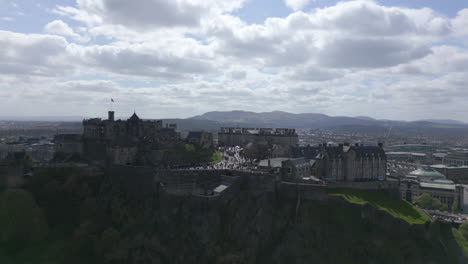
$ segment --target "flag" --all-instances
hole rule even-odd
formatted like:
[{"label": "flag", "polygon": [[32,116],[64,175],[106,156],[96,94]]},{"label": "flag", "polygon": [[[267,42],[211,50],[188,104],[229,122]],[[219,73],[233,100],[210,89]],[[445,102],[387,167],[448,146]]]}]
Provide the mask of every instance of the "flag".
[{"label": "flag", "polygon": [[111,100],[112,104],[114,101],[114,99],[112,97]]}]

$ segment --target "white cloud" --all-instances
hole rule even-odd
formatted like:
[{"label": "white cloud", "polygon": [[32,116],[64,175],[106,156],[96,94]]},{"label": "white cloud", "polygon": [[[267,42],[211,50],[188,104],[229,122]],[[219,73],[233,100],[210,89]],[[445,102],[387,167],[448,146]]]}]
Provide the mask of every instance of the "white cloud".
[{"label": "white cloud", "polygon": [[142,0],[137,3],[125,0],[77,0],[78,8],[67,6],[58,6],[54,11],[55,13],[69,16],[74,19],[85,22],[89,24],[99,24],[103,23],[108,24],[120,25],[139,30],[150,29],[156,27],[179,27],[177,26],[192,27],[197,26],[204,17],[209,17],[214,14],[221,14],[227,12],[231,12],[242,7],[245,0],[174,0],[170,1],[164,0]]},{"label": "white cloud", "polygon": [[155,79],[177,81],[181,79],[193,78],[192,74],[209,74],[215,70],[213,63],[210,59],[210,54],[202,49],[195,45],[190,48],[187,44],[174,49],[170,49],[161,45],[162,43],[149,42],[141,44],[133,44],[122,42],[110,45],[92,46],[74,46],[73,54],[80,59],[82,64],[101,70],[101,71],[130,76],[142,76]]},{"label": "white cloud", "polygon": [[442,39],[451,33],[450,21],[437,15],[429,9],[412,9],[381,6],[372,1],[357,0],[359,1],[341,2],[334,6],[315,10],[310,13],[296,12],[285,18],[270,18],[262,25],[248,25],[233,16],[221,16],[213,23],[204,26],[205,32],[219,52],[237,57],[241,59],[255,60],[265,66],[279,66],[298,65],[306,63],[314,63],[320,66],[346,68],[363,68],[386,67],[404,63],[417,59],[429,54],[429,46],[434,42]]},{"label": "white cloud", "polygon": [[292,73],[285,74],[285,77],[297,81],[324,81],[339,78],[344,76],[344,71],[326,69],[318,67],[314,65],[308,65],[304,67],[296,67]]},{"label": "white cloud", "polygon": [[52,34],[60,35],[73,38],[73,39],[80,40],[84,40],[79,34],[75,33],[73,29],[67,24],[61,20],[55,20],[45,25],[47,26],[44,27],[45,32]]},{"label": "white cloud", "polygon": [[[88,114],[103,111],[103,103],[107,102],[110,94],[118,99],[124,113],[131,112],[135,105],[141,106],[140,112],[149,117],[177,116],[184,117],[212,110],[244,109],[258,111],[283,110],[297,112],[320,112],[344,115],[365,115],[369,112],[388,118],[402,116],[406,118],[423,114],[424,109],[435,109],[441,113],[447,113],[467,103],[468,51],[463,43],[467,28],[468,12],[462,9],[455,18],[447,18],[428,8],[418,9],[385,6],[369,0],[346,1],[307,12],[297,11],[285,17],[269,18],[262,24],[250,24],[237,17],[234,11],[242,7],[244,0],[145,0],[133,2],[118,0],[78,0],[76,6],[59,6],[53,11],[76,21],[69,25],[60,19],[52,21],[44,27],[45,34],[28,34],[0,31],[0,94],[12,94],[9,101],[0,105],[0,112],[19,106],[32,113],[36,108],[43,112],[70,105],[63,114],[71,114],[77,106]],[[304,9],[298,1],[294,10]]]},{"label": "white cloud", "polygon": [[68,81],[60,83],[57,83],[57,89],[67,92],[83,92],[88,94],[91,93],[107,93],[118,92],[120,88],[117,84],[112,81],[106,80],[79,80],[77,81]]},{"label": "white cloud", "polygon": [[3,52],[0,52],[0,74],[13,75],[50,76],[59,75],[73,68],[67,56],[67,41],[62,37],[50,35],[30,34],[23,34],[6,31],[0,31],[0,42]]},{"label": "white cloud", "polygon": [[4,17],[0,17],[0,21],[5,21],[10,22],[15,20],[15,18],[6,16],[2,16]]},{"label": "white cloud", "polygon": [[311,0],[284,0],[286,6],[290,8],[295,11],[296,11],[300,10],[311,2]]},{"label": "white cloud", "polygon": [[247,72],[245,71],[234,71],[230,72],[230,75],[232,79],[237,80],[241,80],[246,79],[247,75]]},{"label": "white cloud", "polygon": [[452,21],[453,26],[456,33],[462,35],[468,35],[468,8],[467,8],[459,11],[457,15]]}]

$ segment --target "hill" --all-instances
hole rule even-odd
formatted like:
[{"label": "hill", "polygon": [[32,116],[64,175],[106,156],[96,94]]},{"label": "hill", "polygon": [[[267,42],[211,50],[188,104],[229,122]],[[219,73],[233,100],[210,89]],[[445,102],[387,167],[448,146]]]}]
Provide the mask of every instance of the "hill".
[{"label": "hill", "polygon": [[434,120],[408,121],[379,120],[364,116],[351,117],[341,116],[330,116],[318,113],[305,113],[297,114],[279,111],[267,112],[260,112],[260,113],[236,110],[237,111],[222,111],[208,112],[202,115],[195,116],[187,119],[198,120],[209,120],[217,122],[221,126],[267,127],[309,128],[329,129],[333,130],[350,132],[383,133],[391,127],[393,133],[412,135],[421,134],[427,134],[436,136],[453,137],[460,137],[468,135],[468,124],[452,120]]},{"label": "hill", "polygon": [[418,121],[427,122],[440,124],[451,125],[466,125],[466,123],[460,121],[448,119],[423,119],[425,120],[420,120]]}]

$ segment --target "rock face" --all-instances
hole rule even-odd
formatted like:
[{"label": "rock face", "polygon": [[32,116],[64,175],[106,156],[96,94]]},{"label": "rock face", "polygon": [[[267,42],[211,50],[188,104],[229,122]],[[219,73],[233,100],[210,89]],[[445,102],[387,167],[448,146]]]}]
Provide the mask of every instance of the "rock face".
[{"label": "rock face", "polygon": [[262,192],[254,191],[254,186],[244,177],[236,194],[225,195],[216,200],[197,197],[178,197],[169,195],[159,188],[157,184],[145,184],[139,187],[139,192],[130,192],[125,183],[116,177],[108,177],[101,186],[98,197],[118,226],[128,249],[128,263],[308,263],[465,263],[461,252],[451,234],[451,227],[437,222],[423,225],[411,225],[384,212],[367,205],[350,204],[338,198],[307,200],[282,193],[280,189]]}]

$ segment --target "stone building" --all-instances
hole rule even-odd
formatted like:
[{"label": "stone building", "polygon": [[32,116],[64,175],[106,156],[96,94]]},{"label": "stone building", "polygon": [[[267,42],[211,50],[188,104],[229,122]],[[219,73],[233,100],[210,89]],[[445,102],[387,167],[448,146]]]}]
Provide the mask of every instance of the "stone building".
[{"label": "stone building", "polygon": [[311,175],[311,169],[310,162],[304,158],[272,158],[270,159],[261,160],[258,165],[259,170],[281,173],[283,177],[293,179],[297,178],[310,177]]},{"label": "stone building", "polygon": [[423,167],[409,173],[405,178],[400,180],[400,187],[399,187],[401,199],[413,202],[413,197],[426,193],[439,200],[444,204],[448,206],[446,207],[450,209],[455,201],[458,210],[462,210],[464,203],[464,189],[463,185],[456,184],[452,181],[448,179],[441,173],[429,167]]},{"label": "stone building", "polygon": [[26,149],[26,152],[29,157],[35,162],[48,162],[52,160],[56,151],[55,146],[55,145],[56,144],[48,142],[50,143],[40,143],[31,145],[30,147]]},{"label": "stone building", "polygon": [[296,158],[294,159],[289,159],[282,162],[283,173],[283,177],[285,178],[292,179],[298,178],[300,179],[311,176],[311,165],[309,161],[304,158]]},{"label": "stone building", "polygon": [[209,132],[199,131],[196,132],[193,131],[189,132],[187,137],[186,139],[188,143],[197,145],[198,146],[205,149],[212,148],[213,146],[213,134]]},{"label": "stone building", "polygon": [[464,166],[448,165],[439,164],[437,165],[433,165],[430,167],[441,173],[445,176],[450,180],[454,181],[455,183],[468,184],[468,166]]},{"label": "stone building", "polygon": [[218,134],[218,144],[221,146],[239,146],[243,147],[251,143],[255,144],[270,145],[270,146],[277,145],[282,146],[288,148],[298,145],[298,136],[296,133],[295,129],[281,128],[274,129],[272,128],[243,128],[227,127],[223,127]]},{"label": "stone building", "polygon": [[312,175],[318,178],[328,181],[361,181],[384,180],[386,175],[386,165],[387,159],[381,144],[378,146],[365,146],[356,144],[352,145],[346,143],[335,146],[324,144],[314,147],[310,146],[293,148],[292,153],[293,157],[303,157],[312,161]]},{"label": "stone building", "polygon": [[447,154],[443,159],[443,164],[447,165],[462,166],[468,166],[468,151],[460,151],[458,152],[452,152]]},{"label": "stone building", "polygon": [[82,135],[78,134],[60,134],[54,136],[54,145],[55,151],[56,153],[71,154],[82,154],[83,152],[83,146]]}]

